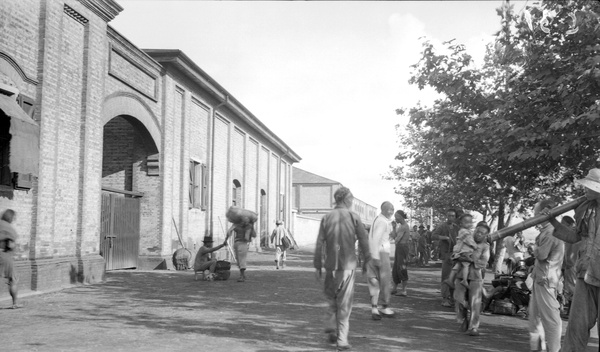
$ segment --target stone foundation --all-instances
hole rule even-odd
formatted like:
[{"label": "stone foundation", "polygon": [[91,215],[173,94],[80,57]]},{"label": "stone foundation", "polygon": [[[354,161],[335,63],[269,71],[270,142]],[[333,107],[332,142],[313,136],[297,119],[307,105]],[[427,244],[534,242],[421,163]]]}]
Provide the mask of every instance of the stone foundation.
[{"label": "stone foundation", "polygon": [[[19,291],[54,291],[75,285],[86,284],[92,284],[102,282],[105,277],[105,263],[103,258],[98,255],[91,255],[79,258],[71,257],[52,258],[32,260],[23,260],[15,261],[14,265],[18,280],[18,285]],[[0,285],[0,296],[8,295],[7,285]]]}]

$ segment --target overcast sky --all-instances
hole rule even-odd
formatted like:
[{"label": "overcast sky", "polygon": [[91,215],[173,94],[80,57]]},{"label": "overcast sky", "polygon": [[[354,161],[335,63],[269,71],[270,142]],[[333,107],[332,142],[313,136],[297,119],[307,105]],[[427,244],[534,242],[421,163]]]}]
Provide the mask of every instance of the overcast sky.
[{"label": "overcast sky", "polygon": [[294,166],[340,182],[351,189],[356,197],[378,207],[385,200],[391,200],[398,209],[402,201],[393,191],[398,182],[382,181],[398,151],[396,124],[405,125],[406,121],[396,115],[395,109],[414,106],[417,101],[430,102],[433,95],[408,85],[410,66],[418,61],[420,49],[419,37],[425,36],[437,42],[453,39],[466,45],[475,58],[482,58],[484,45],[499,28],[500,20],[495,11],[501,4],[500,0],[493,1],[335,2],[310,2],[142,1],[117,0],[124,10],[110,25],[140,48],[180,49],[229,92],[302,157],[302,161]]}]

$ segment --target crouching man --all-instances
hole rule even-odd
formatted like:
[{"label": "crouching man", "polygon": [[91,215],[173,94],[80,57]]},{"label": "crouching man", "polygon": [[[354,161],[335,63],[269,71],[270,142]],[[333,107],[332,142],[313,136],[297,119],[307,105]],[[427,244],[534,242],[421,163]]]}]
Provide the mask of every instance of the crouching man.
[{"label": "crouching man", "polygon": [[203,241],[204,245],[199,249],[196,255],[194,263],[194,267],[195,281],[197,278],[197,273],[206,271],[204,270],[209,270],[210,274],[214,274],[216,267],[217,263],[217,259],[213,257],[212,253],[222,248],[227,245],[228,235],[225,240],[222,244],[216,247],[212,248],[213,242],[213,237],[205,236]]}]

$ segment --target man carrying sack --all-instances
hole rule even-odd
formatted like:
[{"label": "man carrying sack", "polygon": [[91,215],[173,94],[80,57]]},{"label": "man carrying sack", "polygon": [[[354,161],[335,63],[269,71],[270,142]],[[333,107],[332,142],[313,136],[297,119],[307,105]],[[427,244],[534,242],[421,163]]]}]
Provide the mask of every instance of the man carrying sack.
[{"label": "man carrying sack", "polygon": [[292,245],[292,241],[288,231],[285,227],[283,220],[277,220],[276,223],[277,226],[274,230],[271,235],[270,240],[275,246],[276,250],[275,257],[276,269],[283,268],[285,267],[285,262],[287,255],[287,251]]}]

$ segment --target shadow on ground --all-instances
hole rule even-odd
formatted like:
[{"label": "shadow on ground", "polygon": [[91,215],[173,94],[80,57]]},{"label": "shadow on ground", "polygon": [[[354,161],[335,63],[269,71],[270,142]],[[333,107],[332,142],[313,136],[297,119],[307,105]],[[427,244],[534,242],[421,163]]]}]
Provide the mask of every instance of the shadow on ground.
[{"label": "shadow on ground", "polygon": [[[108,273],[106,283],[74,288],[57,293],[30,298],[22,315],[11,314],[16,324],[5,332],[35,329],[39,333],[33,337],[9,338],[7,345],[15,350],[75,350],[187,350],[194,348],[216,351],[310,351],[333,350],[325,341],[322,322],[326,307],[322,292],[322,283],[315,280],[311,254],[306,252],[289,253],[286,270],[275,270],[272,252],[250,253],[247,282],[238,284],[236,268],[232,268],[232,278],[227,281],[194,281],[193,272],[155,271],[117,271]],[[425,268],[410,268],[409,297],[392,297],[392,307],[397,313],[396,318],[371,321],[368,292],[364,277],[358,273],[350,331],[350,341],[357,351],[528,351],[527,321],[514,316],[482,316],[481,337],[471,337],[458,332],[453,311],[439,305],[439,265]]]}]

